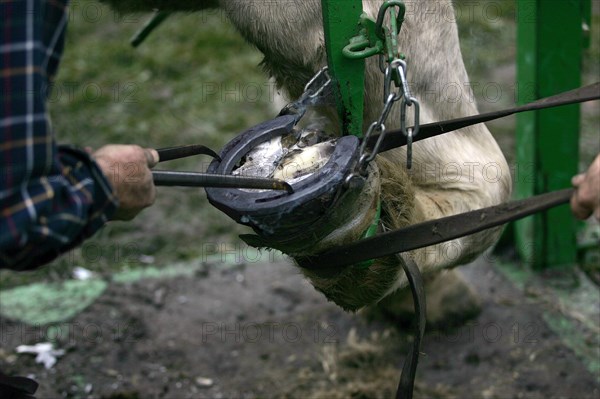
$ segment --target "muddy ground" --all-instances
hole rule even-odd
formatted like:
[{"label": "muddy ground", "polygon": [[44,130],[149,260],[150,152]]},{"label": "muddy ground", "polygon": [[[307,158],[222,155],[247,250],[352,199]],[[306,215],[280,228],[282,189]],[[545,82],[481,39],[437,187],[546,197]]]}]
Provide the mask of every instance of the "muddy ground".
[{"label": "muddy ground", "polygon": [[[346,397],[392,397],[399,377],[399,366],[405,357],[410,340],[407,327],[366,313],[352,316],[329,303],[305,281],[288,262],[277,260],[273,262],[229,264],[217,262],[197,263],[193,274],[179,277],[148,278],[126,283],[110,282],[105,292],[88,308],[69,322],[54,325],[63,332],[52,332],[58,347],[67,350],[52,369],[46,370],[29,355],[16,355],[10,350],[20,344],[44,341],[50,333],[48,327],[26,325],[1,319],[2,347],[0,366],[8,373],[34,376],[40,383],[38,398],[115,398]],[[416,398],[596,398],[600,392],[599,374],[594,375],[556,333],[550,329],[542,316],[549,310],[542,300],[521,290],[499,271],[499,262],[480,262],[461,268],[461,272],[475,287],[482,300],[482,313],[457,329],[429,330],[424,342],[417,379]],[[598,335],[592,341],[592,346],[598,346]]]}]

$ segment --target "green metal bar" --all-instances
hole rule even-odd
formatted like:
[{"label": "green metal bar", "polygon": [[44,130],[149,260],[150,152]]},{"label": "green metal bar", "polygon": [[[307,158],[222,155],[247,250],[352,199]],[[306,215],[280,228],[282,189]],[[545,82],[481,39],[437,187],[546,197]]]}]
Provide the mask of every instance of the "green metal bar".
[{"label": "green metal bar", "polygon": [[[582,30],[582,0],[567,0],[556,2],[541,0],[519,0],[518,5],[518,100],[520,104],[581,86]],[[570,186],[570,177],[577,172],[578,155],[579,105],[573,105],[557,109],[540,111],[533,114],[520,114],[517,118],[517,165],[515,176],[516,196],[521,198]],[[520,254],[537,269],[575,264],[577,252],[575,237],[576,223],[566,205],[528,218],[515,224],[516,243]]]},{"label": "green metal bar", "polygon": [[592,7],[591,0],[581,0],[582,23],[583,35],[583,49],[589,49],[591,44],[592,15]]},{"label": "green metal bar", "polygon": [[359,31],[358,21],[362,13],[362,0],[322,0],[322,6],[324,29],[329,69],[331,76],[337,84],[339,89],[338,112],[344,127],[344,133],[361,137],[363,132],[364,77],[365,63],[364,59],[351,59],[344,56],[342,52],[349,42],[351,38],[357,35]]},{"label": "green metal bar", "polygon": [[[537,25],[533,23],[537,10],[537,0],[522,0],[517,2],[517,40],[518,44],[517,57],[517,79],[519,83],[517,87],[517,103],[521,105],[537,99],[537,60],[536,50],[537,46]],[[525,113],[517,115],[516,154],[517,163],[514,170],[515,190],[517,198],[526,198],[534,195],[533,182],[533,176],[535,161],[535,143],[536,113]],[[515,243],[518,251],[522,258],[528,261],[534,259],[534,247],[531,243],[534,231],[538,230],[534,224],[538,220],[533,216],[514,223]],[[535,251],[535,257],[539,259],[539,251]]]}]

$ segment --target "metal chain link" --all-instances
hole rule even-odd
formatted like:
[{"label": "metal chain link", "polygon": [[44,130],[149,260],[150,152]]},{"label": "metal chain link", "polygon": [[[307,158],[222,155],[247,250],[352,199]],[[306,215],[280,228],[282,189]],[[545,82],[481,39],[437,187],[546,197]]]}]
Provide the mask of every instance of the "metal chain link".
[{"label": "metal chain link", "polygon": [[[374,160],[386,135],[386,129],[385,124],[395,102],[401,101],[400,123],[402,132],[407,138],[407,169],[412,169],[412,146],[413,138],[419,133],[420,119],[420,102],[412,96],[406,75],[407,64],[396,48],[394,52],[390,51],[386,54],[379,54],[379,65],[384,77],[384,106],[378,120],[372,123],[364,136],[359,155],[359,159],[356,169],[347,179],[347,184],[366,174],[368,164]],[[397,46],[398,31],[396,27],[397,10],[388,3],[381,8],[378,19],[378,31],[385,32],[386,36],[386,41],[392,39],[393,43]],[[407,128],[406,120],[409,107],[413,107],[414,126]],[[370,151],[367,147],[369,140],[375,132],[379,132],[378,140]],[[385,12],[390,13],[390,28],[382,28]],[[391,87],[394,82],[395,90]]]},{"label": "metal chain link", "polygon": [[[406,63],[402,60],[394,60],[391,65],[397,63],[401,66],[398,68],[403,96],[401,107],[400,121],[402,133],[407,137],[407,169],[412,169],[412,150],[413,138],[419,133],[420,125],[420,104],[416,98],[411,95],[409,85],[406,76]],[[406,123],[406,116],[409,107],[414,107],[414,112],[413,116],[414,122],[413,127],[407,128]]]},{"label": "metal chain link", "polygon": [[[407,137],[407,169],[411,169],[412,165],[412,139],[418,134],[420,125],[420,102],[411,94],[409,85],[406,76],[407,64],[403,59],[399,58],[394,59],[385,66],[385,60],[384,55],[380,55],[380,61],[379,59],[380,68],[384,74],[384,103],[387,106],[388,99],[392,92],[391,85],[393,81],[398,92],[394,94],[394,102],[402,99],[400,117],[401,132]],[[407,128],[406,123],[406,116],[409,107],[414,107],[413,115],[414,119],[414,123],[413,127]],[[383,140],[384,132],[379,138],[372,152],[371,160],[376,156],[379,150],[380,144]]]}]

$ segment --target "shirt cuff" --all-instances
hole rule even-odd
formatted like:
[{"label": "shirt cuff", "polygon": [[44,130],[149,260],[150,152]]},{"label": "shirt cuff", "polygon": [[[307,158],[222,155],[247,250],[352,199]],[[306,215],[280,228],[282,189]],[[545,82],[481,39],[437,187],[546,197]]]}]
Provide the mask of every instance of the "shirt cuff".
[{"label": "shirt cuff", "polygon": [[58,155],[63,166],[71,168],[70,173],[76,181],[82,181],[87,178],[91,178],[93,182],[93,194],[92,203],[88,212],[88,222],[82,231],[82,238],[87,238],[91,236],[103,226],[115,213],[119,205],[118,199],[115,195],[112,186],[98,165],[87,152],[72,146],[64,145],[58,146]]}]

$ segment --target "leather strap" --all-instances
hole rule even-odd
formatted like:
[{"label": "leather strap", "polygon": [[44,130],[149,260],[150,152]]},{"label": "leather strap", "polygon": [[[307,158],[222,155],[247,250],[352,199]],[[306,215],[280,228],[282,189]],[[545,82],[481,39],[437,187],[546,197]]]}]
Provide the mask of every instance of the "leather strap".
[{"label": "leather strap", "polygon": [[421,345],[425,330],[426,322],[426,301],[423,281],[422,276],[418,267],[411,259],[406,259],[402,264],[403,269],[407,276],[413,299],[415,313],[417,317],[412,345],[407,357],[404,362],[396,394],[396,399],[412,399],[413,395],[415,377],[418,363]]},{"label": "leather strap", "polygon": [[35,399],[31,395],[35,394],[38,387],[38,383],[30,378],[15,376],[16,377],[11,377],[4,374],[0,371],[0,397],[10,399]]}]

